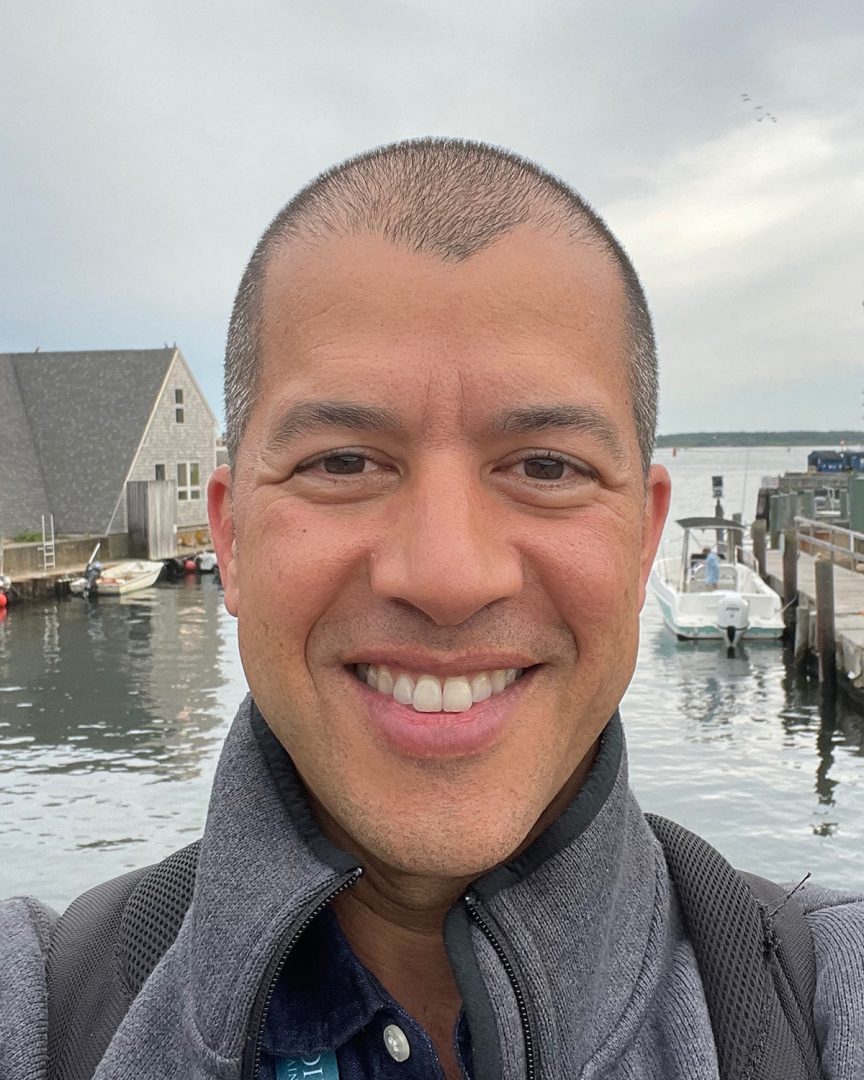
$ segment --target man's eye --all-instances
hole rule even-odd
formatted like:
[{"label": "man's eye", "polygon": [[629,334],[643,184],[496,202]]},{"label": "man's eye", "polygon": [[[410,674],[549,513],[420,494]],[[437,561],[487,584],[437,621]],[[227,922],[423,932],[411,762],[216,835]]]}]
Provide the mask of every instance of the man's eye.
[{"label": "man's eye", "polygon": [[294,474],[315,476],[323,473],[335,476],[353,476],[377,470],[376,463],[363,453],[345,451],[332,453],[303,463],[295,467]]},{"label": "man's eye", "polygon": [[565,473],[565,463],[561,461],[550,458],[537,457],[524,460],[522,464],[527,478],[542,480],[559,480],[563,478]]},{"label": "man's eye", "polygon": [[336,454],[319,460],[319,464],[323,466],[325,472],[332,474],[357,474],[362,473],[367,462],[366,458],[358,454]]}]

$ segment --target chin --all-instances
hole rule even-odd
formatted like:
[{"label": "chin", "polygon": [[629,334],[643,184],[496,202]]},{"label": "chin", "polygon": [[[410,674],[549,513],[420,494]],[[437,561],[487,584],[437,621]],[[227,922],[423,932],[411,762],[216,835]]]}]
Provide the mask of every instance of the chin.
[{"label": "chin", "polygon": [[497,866],[508,861],[522,845],[531,827],[527,823],[524,829],[507,828],[503,828],[504,821],[486,822],[485,826],[475,818],[470,825],[453,819],[434,831],[425,830],[413,832],[403,830],[387,838],[386,843],[369,843],[369,849],[388,865],[402,872],[416,876],[461,879],[476,878]]}]

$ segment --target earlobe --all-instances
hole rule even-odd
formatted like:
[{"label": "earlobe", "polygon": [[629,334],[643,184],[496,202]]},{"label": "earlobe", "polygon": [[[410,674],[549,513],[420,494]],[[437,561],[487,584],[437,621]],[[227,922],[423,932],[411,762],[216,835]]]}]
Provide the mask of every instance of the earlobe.
[{"label": "earlobe", "polygon": [[232,489],[232,476],[229,466],[223,465],[217,468],[209,479],[207,492],[208,512],[211,536],[216,553],[223,587],[225,605],[230,614],[237,616],[239,608],[239,582],[237,548]]}]

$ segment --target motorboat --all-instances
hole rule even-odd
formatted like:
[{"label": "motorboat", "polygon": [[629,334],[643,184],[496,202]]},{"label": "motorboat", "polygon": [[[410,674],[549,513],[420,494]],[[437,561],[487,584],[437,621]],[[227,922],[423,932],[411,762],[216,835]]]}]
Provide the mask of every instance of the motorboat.
[{"label": "motorboat", "polygon": [[[684,530],[681,555],[662,555],[655,562],[648,583],[660,606],[665,624],[682,640],[723,639],[731,646],[741,639],[779,639],[784,631],[782,598],[762,580],[755,562],[749,554],[740,550],[741,522],[715,517],[693,517],[678,520],[677,524]],[[715,554],[713,575],[708,552]]]},{"label": "motorboat", "polygon": [[[87,575],[71,581],[69,587],[71,592],[80,595],[88,595],[94,592],[101,596],[119,596],[147,588],[155,584],[163,569],[163,562],[138,560],[122,562],[109,567],[100,567],[98,576],[90,581]],[[92,559],[88,566],[94,565]]]}]

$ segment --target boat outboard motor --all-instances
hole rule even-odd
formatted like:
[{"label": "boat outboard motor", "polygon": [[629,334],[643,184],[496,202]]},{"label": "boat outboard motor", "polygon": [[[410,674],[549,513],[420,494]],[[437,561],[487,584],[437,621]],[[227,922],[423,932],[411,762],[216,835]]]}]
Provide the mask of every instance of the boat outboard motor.
[{"label": "boat outboard motor", "polygon": [[725,632],[729,645],[734,645],[748,627],[749,623],[749,603],[744,597],[737,593],[728,592],[720,595],[718,599],[717,614],[717,626]]},{"label": "boat outboard motor", "polygon": [[100,562],[94,560],[88,563],[83,573],[84,585],[82,594],[86,599],[98,592],[97,579],[102,575],[103,567]]}]

